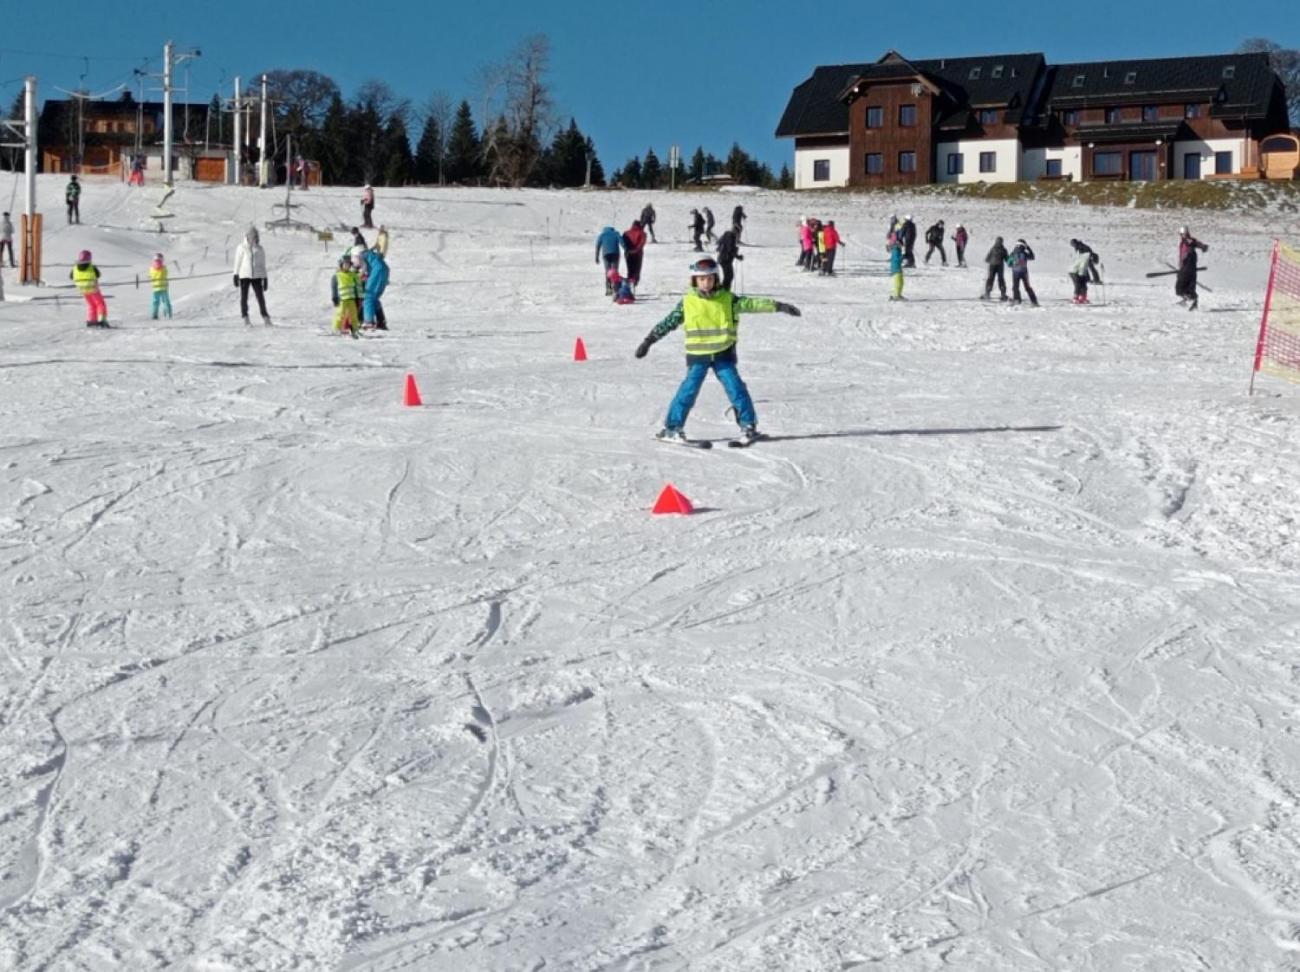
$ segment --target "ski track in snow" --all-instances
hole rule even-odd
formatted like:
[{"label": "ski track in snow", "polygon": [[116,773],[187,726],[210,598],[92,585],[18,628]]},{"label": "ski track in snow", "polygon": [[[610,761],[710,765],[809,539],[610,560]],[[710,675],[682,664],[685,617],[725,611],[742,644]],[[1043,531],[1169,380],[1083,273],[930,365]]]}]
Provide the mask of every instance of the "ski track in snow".
[{"label": "ski track in snow", "polygon": [[[648,440],[682,374],[679,334],[636,362],[630,351],[679,296],[691,248],[669,230],[701,196],[653,194],[664,231],[647,252],[642,307],[605,302],[590,243],[603,224],[626,225],[647,200],[618,193],[380,190],[377,213],[393,229],[388,335],[327,341],[329,267],[346,240],[266,228],[273,327],[242,327],[226,270],[247,221],[273,219],[266,196],[226,188],[180,189],[169,202],[176,233],[151,233],[154,193],[90,179],[80,229],[51,223],[43,250],[52,264],[87,246],[104,266],[115,332],[85,332],[79,299],[0,304],[0,666],[0,967],[30,969],[585,969],[1287,969],[1300,960],[1299,507],[1300,396],[1273,379],[1244,395],[1272,236],[1300,237],[1295,215],[1142,212],[915,197],[745,193],[747,243],[737,288],[798,303],[805,316],[743,319],[741,366],[771,440],[747,450],[661,450]],[[970,270],[918,267],[899,306],[887,303],[882,226],[899,207],[971,227]],[[983,252],[994,234],[1031,239],[1042,310],[977,302]],[[1214,248],[1202,313],[1187,314],[1146,270],[1169,256],[1184,221]],[[805,212],[832,214],[848,235],[836,280],[796,272],[794,225]],[[1061,301],[1071,235],[1089,240],[1106,262],[1105,302],[1083,309]],[[174,321],[150,322],[134,278],[161,248],[173,266]],[[691,434],[720,441],[735,433],[712,379],[691,416]],[[300,195],[303,217],[331,227],[356,209],[353,189]],[[647,510],[666,481],[696,502],[694,517],[651,517]],[[404,373],[417,374],[426,407],[399,406]],[[580,335],[591,360],[570,360]]]}]

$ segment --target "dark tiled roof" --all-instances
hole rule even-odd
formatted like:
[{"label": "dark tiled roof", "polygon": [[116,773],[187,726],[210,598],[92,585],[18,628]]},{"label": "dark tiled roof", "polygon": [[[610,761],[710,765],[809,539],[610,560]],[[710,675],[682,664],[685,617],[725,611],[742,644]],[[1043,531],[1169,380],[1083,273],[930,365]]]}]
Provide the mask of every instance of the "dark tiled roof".
[{"label": "dark tiled roof", "polygon": [[811,77],[795,88],[776,130],[776,137],[787,137],[807,135],[849,133],[849,114],[847,106],[838,97],[851,79],[874,67],[870,64],[818,66]]},{"label": "dark tiled roof", "polygon": [[880,81],[911,77],[918,73],[938,87],[943,95],[942,119],[973,106],[1012,106],[1007,115],[1008,122],[1015,123],[1027,106],[1044,60],[1042,54],[1009,54],[909,61],[891,53],[880,61],[868,64],[818,66],[808,80],[794,89],[776,131],[776,137],[847,133],[849,129],[849,108],[840,98],[854,80]]},{"label": "dark tiled roof", "polygon": [[[164,113],[164,103],[160,101],[131,102],[95,100],[88,100],[84,108],[83,119],[135,119],[140,108],[146,117],[154,117],[161,121]],[[71,99],[46,99],[39,117],[41,125],[60,124],[67,113],[75,110],[75,101]],[[195,124],[195,118],[202,125],[209,107],[208,103],[190,103],[188,107],[191,127]],[[182,119],[186,113],[186,104],[174,100],[172,107],[173,120]]]},{"label": "dark tiled roof", "polygon": [[1276,78],[1266,53],[1238,53],[1225,55],[1062,64],[1052,67],[1053,75],[1048,93],[1048,107],[1056,109],[1139,102],[1212,101],[1211,115],[1266,116]]}]

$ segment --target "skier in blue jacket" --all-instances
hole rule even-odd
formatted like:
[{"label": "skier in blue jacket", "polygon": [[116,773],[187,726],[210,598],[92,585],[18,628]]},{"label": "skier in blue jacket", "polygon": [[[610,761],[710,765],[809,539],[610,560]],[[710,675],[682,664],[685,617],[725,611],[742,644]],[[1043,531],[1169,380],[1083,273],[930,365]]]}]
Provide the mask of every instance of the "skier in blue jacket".
[{"label": "skier in blue jacket", "polygon": [[386,319],[380,299],[387,286],[389,275],[388,266],[377,249],[368,249],[364,255],[367,272],[363,302],[363,326],[387,330]]},{"label": "skier in blue jacket", "polygon": [[595,262],[600,265],[603,261],[602,273],[605,279],[605,293],[607,297],[613,294],[608,271],[613,270],[617,275],[620,265],[620,257],[621,235],[611,226],[605,226],[597,237]]}]

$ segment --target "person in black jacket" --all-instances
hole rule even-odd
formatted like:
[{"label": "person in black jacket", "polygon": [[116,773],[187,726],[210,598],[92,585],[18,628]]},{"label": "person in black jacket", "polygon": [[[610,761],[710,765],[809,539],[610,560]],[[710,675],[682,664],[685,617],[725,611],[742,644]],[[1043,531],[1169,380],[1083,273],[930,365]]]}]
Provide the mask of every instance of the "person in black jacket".
[{"label": "person in black jacket", "polygon": [[982,299],[990,299],[995,279],[1000,292],[1000,300],[1005,302],[1008,298],[1004,272],[1005,262],[1008,255],[1002,239],[999,235],[985,257],[988,270]]},{"label": "person in black jacket", "polygon": [[703,216],[698,209],[691,209],[692,218],[690,229],[693,239],[693,249],[697,252],[703,252],[702,239],[705,228],[705,221]]},{"label": "person in black jacket", "polygon": [[716,251],[718,263],[722,270],[722,288],[730,291],[733,278],[733,264],[735,260],[743,260],[744,256],[738,253],[738,242],[734,230],[727,230],[718,238]]},{"label": "person in black jacket", "polygon": [[904,265],[908,268],[915,268],[914,248],[917,235],[917,230],[911,216],[907,214],[904,218],[901,230],[902,236]]},{"label": "person in black jacket", "polygon": [[1088,269],[1088,275],[1091,283],[1102,283],[1098,268],[1100,260],[1099,254],[1083,241],[1071,238],[1070,244],[1077,253],[1089,255]]},{"label": "person in black jacket", "polygon": [[742,206],[738,205],[733,209],[732,220],[732,228],[736,234],[737,245],[740,245],[743,229],[743,225],[747,217]]},{"label": "person in black jacket", "polygon": [[1179,250],[1179,264],[1175,284],[1175,293],[1180,299],[1180,303],[1188,303],[1188,310],[1196,310],[1198,305],[1197,281],[1198,271],[1198,262],[1197,251],[1208,251],[1208,246],[1191,235],[1189,229],[1185,226],[1180,229]]},{"label": "person in black jacket", "polygon": [[647,203],[641,212],[639,221],[648,234],[652,243],[657,243],[654,233],[654,224],[656,216],[655,211],[652,204]]},{"label": "person in black jacket", "polygon": [[709,207],[703,207],[703,213],[705,220],[705,234],[707,242],[712,243],[717,239],[714,233],[715,219],[714,215]]},{"label": "person in black jacket", "polygon": [[939,220],[926,230],[925,239],[928,246],[924,261],[927,265],[933,253],[937,249],[941,257],[943,267],[947,265],[946,253],[943,244],[945,229],[943,220]]}]

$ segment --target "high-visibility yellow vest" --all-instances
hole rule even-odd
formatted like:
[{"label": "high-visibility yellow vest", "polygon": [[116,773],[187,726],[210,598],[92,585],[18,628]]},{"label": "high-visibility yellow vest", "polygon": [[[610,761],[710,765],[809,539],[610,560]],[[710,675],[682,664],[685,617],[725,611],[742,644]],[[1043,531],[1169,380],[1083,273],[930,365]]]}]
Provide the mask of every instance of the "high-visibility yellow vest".
[{"label": "high-visibility yellow vest", "polygon": [[167,291],[168,287],[168,272],[166,267],[155,267],[151,266],[149,272],[152,284],[152,289],[154,293]]},{"label": "high-visibility yellow vest", "polygon": [[98,290],[98,272],[94,264],[86,264],[84,269],[79,265],[75,265],[70,275],[76,287],[83,293],[92,293]]},{"label": "high-visibility yellow vest", "polygon": [[357,273],[353,271],[340,269],[336,273],[338,295],[340,302],[348,300],[357,301],[361,295]]},{"label": "high-visibility yellow vest", "polygon": [[733,295],[730,291],[719,289],[707,298],[695,291],[688,292],[683,299],[685,349],[687,354],[704,356],[717,354],[727,350],[736,344],[738,336],[738,325],[733,306]]}]

